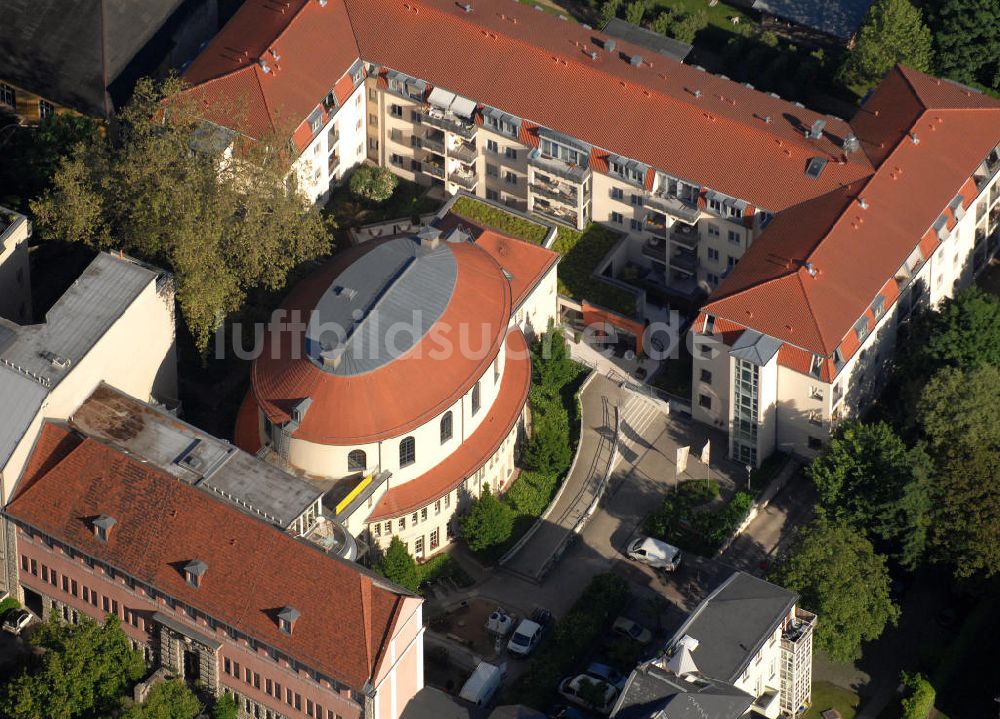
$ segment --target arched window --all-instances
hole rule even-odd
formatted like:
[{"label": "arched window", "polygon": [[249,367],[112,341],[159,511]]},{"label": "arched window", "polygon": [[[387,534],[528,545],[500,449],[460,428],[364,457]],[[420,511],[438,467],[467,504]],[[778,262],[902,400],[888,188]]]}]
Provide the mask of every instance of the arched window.
[{"label": "arched window", "polygon": [[440,442],[443,444],[452,438],[453,434],[453,416],[451,411],[447,411],[442,417],[440,423]]},{"label": "arched window", "polygon": [[367,465],[366,460],[366,453],[362,450],[352,450],[348,455],[348,472],[354,472],[366,470]]},{"label": "arched window", "polygon": [[399,465],[401,468],[409,465],[415,462],[415,439],[411,436],[401,440],[399,447]]},{"label": "arched window", "polygon": [[473,388],[472,393],[472,414],[475,415],[479,410],[481,405],[480,388],[480,383],[481,382],[477,381]]}]

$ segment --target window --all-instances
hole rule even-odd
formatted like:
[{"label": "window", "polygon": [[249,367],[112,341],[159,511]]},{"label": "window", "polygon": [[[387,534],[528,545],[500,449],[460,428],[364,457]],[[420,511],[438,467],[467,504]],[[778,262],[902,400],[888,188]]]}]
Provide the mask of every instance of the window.
[{"label": "window", "polygon": [[732,230],[728,230],[728,240],[731,244],[740,245],[741,243],[741,236],[739,232]]},{"label": "window", "polygon": [[722,210],[722,201],[717,198],[712,198],[708,200],[708,205],[709,209],[719,212]]},{"label": "window", "polygon": [[422,115],[419,111],[413,110],[411,112],[411,121],[415,124],[420,125],[422,122]]},{"label": "window", "polygon": [[387,535],[391,535],[392,533],[392,522],[390,521],[386,521],[384,527],[386,536]]},{"label": "window", "polygon": [[363,471],[367,468],[366,453],[362,450],[352,450],[348,456],[348,472],[354,472]]},{"label": "window", "polygon": [[440,424],[440,442],[443,444],[452,438],[453,434],[453,415],[451,411],[447,411],[442,417]]},{"label": "window", "polygon": [[3,83],[0,83],[0,103],[16,109],[16,93],[13,87]]},{"label": "window", "polygon": [[858,340],[863,341],[869,333],[869,325],[867,316],[862,316],[857,322],[854,327]]},{"label": "window", "polygon": [[498,153],[499,147],[498,149],[498,144],[495,140],[489,139],[491,140],[487,140],[486,147],[487,151],[494,153]]},{"label": "window", "polygon": [[440,543],[440,534],[439,529],[434,529],[430,534],[430,550],[432,551],[438,547]]},{"label": "window", "polygon": [[435,511],[435,515],[436,515],[440,514],[441,510],[441,500],[437,500],[434,505]]},{"label": "window", "polygon": [[418,558],[424,554],[424,537],[420,535],[415,541],[415,554]]},{"label": "window", "polygon": [[517,184],[517,178],[516,174],[510,171],[505,171],[504,177],[504,181],[506,184],[515,185]]},{"label": "window", "polygon": [[496,190],[487,188],[486,193],[486,200],[499,201],[499,194]]},{"label": "window", "polygon": [[720,254],[718,250],[714,248],[708,248],[707,252],[708,256],[708,259],[714,261],[718,261],[720,257]]},{"label": "window", "polygon": [[473,388],[471,400],[472,410],[472,414],[475,415],[480,410],[481,404],[480,387],[480,383],[478,380]]},{"label": "window", "polygon": [[451,495],[449,491],[449,494],[445,495],[444,500],[444,506],[447,510],[450,506]]},{"label": "window", "polygon": [[720,280],[719,276],[713,273],[707,273],[706,278],[708,282],[712,287],[717,286]]},{"label": "window", "polygon": [[642,228],[642,223],[635,219],[630,219],[630,227],[632,231],[640,231]]},{"label": "window", "polygon": [[403,109],[400,105],[396,104],[390,104],[390,114],[395,117],[401,118],[403,113]]},{"label": "window", "polygon": [[421,513],[421,521],[426,521],[428,517],[428,511],[426,507],[421,510],[420,515]]},{"label": "window", "polygon": [[514,148],[509,146],[505,148],[505,157],[509,159],[516,160],[518,155],[517,150]]},{"label": "window", "polygon": [[414,512],[411,517],[411,525],[416,526],[418,522],[418,513]]},{"label": "window", "polygon": [[631,204],[634,206],[640,206],[643,199],[641,195],[632,193],[631,198]]},{"label": "window", "polygon": [[615,200],[623,200],[624,194],[623,190],[621,188],[613,187],[611,189],[611,198]]},{"label": "window", "polygon": [[712,405],[712,400],[710,396],[705,394],[699,394],[699,405],[706,409],[711,409]]},{"label": "window", "polygon": [[401,440],[399,448],[399,463],[401,468],[409,465],[415,462],[415,439],[411,436]]},{"label": "window", "polygon": [[712,383],[712,372],[706,369],[700,369],[700,381],[706,383]]},{"label": "window", "polygon": [[495,359],[493,363],[493,374],[494,384],[498,383],[500,376],[500,356],[498,355]]},{"label": "window", "polygon": [[720,229],[716,224],[707,223],[707,232],[710,237],[720,237]]},{"label": "window", "polygon": [[498,166],[487,163],[486,166],[486,173],[488,177],[498,177],[499,173]]},{"label": "window", "polygon": [[727,267],[730,269],[734,267],[737,263],[738,259],[731,255],[727,256]]},{"label": "window", "polygon": [[45,119],[54,116],[55,110],[54,106],[50,103],[44,100],[39,100],[39,114],[41,119]]},{"label": "window", "polygon": [[618,212],[611,212],[611,222],[621,225],[624,221],[624,218],[622,214]]}]

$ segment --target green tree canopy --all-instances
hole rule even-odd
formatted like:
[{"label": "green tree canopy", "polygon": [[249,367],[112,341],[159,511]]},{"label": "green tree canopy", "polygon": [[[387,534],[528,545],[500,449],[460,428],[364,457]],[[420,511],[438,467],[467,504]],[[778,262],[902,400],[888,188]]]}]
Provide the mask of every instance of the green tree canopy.
[{"label": "green tree canopy", "polygon": [[[240,308],[249,290],[260,287],[275,290],[283,287],[289,270],[304,261],[329,252],[331,242],[328,225],[298,187],[283,132],[252,142],[233,137],[204,121],[206,110],[175,78],[158,85],[147,79],[138,81],[132,100],[112,123],[108,133],[80,145],[59,166],[50,189],[31,206],[45,237],[71,242],[81,242],[100,249],[120,249],[175,272],[179,307],[200,351],[205,353],[214,332],[229,314]],[[232,140],[233,158],[224,152]],[[211,108],[214,117],[226,108]]]},{"label": "green tree canopy", "polygon": [[864,22],[857,36],[855,47],[846,55],[844,64],[841,69],[841,77],[845,82],[867,88],[878,82],[891,68],[900,63],[921,71],[929,71],[932,58],[932,38],[919,10],[906,0],[876,0],[869,9]]},{"label": "green tree canopy", "polygon": [[416,562],[407,550],[401,539],[397,536],[393,536],[389,546],[385,552],[379,559],[375,567],[376,571],[397,584],[413,592],[419,590],[420,577]]},{"label": "green tree canopy", "polygon": [[126,688],[146,672],[142,654],[133,650],[116,617],[110,615],[102,626],[85,616],[77,625],[64,624],[53,618],[38,628],[31,637],[31,643],[44,650],[30,662],[27,668],[6,685],[2,702],[3,712],[11,719],[73,719],[108,715],[117,709]]},{"label": "green tree canopy", "polygon": [[379,166],[361,165],[352,172],[349,182],[349,189],[353,195],[369,202],[380,203],[390,199],[398,184],[398,177],[387,168]]},{"label": "green tree canopy", "polygon": [[933,30],[936,50],[936,67],[941,74],[967,84],[978,83],[1000,91],[1000,7],[995,0],[943,0],[929,19]]},{"label": "green tree canopy", "polygon": [[202,709],[201,703],[188,686],[182,680],[172,680],[157,684],[152,687],[146,700],[141,704],[131,706],[123,715],[123,719],[193,719],[199,715]]},{"label": "green tree canopy", "polygon": [[937,309],[921,313],[912,323],[906,354],[902,359],[904,371],[922,381],[942,367],[949,366],[961,369],[970,369],[985,364],[1000,366],[1000,300],[973,284],[958,291],[953,297],[945,299]]},{"label": "green tree canopy", "polygon": [[493,495],[488,485],[484,485],[481,495],[476,499],[467,515],[463,519],[461,524],[463,537],[471,550],[480,551],[501,544],[511,537],[513,526],[513,511]]},{"label": "green tree canopy", "polygon": [[635,25],[640,25],[644,17],[647,10],[647,5],[646,0],[633,0],[626,8],[626,21]]},{"label": "green tree canopy", "polygon": [[232,694],[226,692],[216,700],[212,708],[211,719],[237,719],[238,715],[238,707]]},{"label": "green tree canopy", "polygon": [[938,456],[949,456],[952,452],[979,449],[1000,453],[1000,369],[992,365],[985,365],[965,371],[951,367],[944,367],[928,381],[922,392],[918,406],[918,421],[928,441],[930,449]]},{"label": "green tree canopy", "polygon": [[850,661],[861,657],[861,642],[877,639],[889,623],[896,624],[900,609],[890,599],[889,578],[885,557],[876,554],[870,542],[853,527],[821,517],[811,524],[801,529],[792,546],[788,557],[779,564],[772,578],[777,583],[800,594],[802,606],[819,615],[815,639],[817,646],[838,661]]}]

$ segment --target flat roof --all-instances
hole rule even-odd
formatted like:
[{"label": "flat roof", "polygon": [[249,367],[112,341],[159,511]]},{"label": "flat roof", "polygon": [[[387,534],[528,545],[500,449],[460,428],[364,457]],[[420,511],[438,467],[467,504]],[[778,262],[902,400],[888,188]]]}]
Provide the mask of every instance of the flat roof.
[{"label": "flat roof", "polygon": [[612,18],[603,29],[606,34],[649,49],[657,53],[683,62],[693,49],[692,45],[633,24],[621,18]]}]

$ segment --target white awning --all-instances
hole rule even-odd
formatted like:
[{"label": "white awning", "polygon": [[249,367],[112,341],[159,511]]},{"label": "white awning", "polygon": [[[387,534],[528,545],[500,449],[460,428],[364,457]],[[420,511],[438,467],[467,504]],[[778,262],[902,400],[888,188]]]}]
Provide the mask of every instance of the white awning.
[{"label": "white awning", "polygon": [[428,97],[428,103],[444,110],[447,110],[455,99],[455,95],[439,87],[435,87]]},{"label": "white awning", "polygon": [[470,119],[475,110],[476,104],[473,100],[460,96],[456,96],[451,106],[452,111],[457,115],[464,118]]}]

